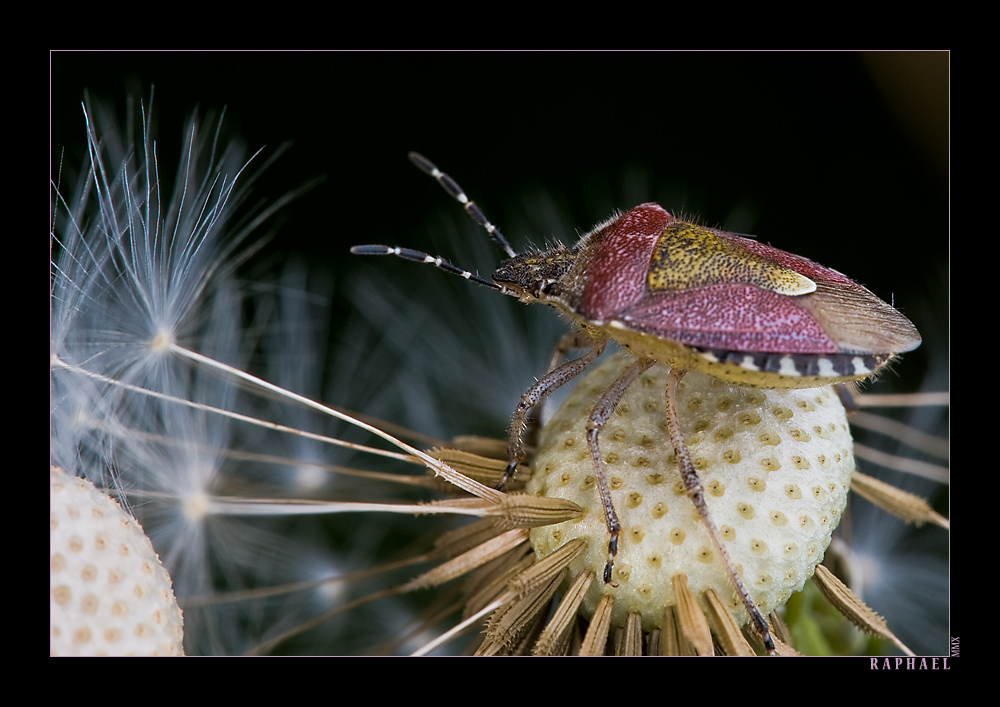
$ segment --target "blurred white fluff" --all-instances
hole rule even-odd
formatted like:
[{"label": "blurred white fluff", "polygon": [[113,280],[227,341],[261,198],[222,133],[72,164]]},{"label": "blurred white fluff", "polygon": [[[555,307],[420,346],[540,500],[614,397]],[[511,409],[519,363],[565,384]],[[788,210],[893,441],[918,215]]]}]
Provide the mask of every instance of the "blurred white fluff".
[{"label": "blurred white fluff", "polygon": [[[50,462],[115,492],[142,524],[172,576],[178,599],[210,595],[216,587],[240,588],[252,574],[256,583],[275,580],[281,548],[277,537],[260,524],[212,513],[212,500],[225,491],[229,451],[238,439],[229,419],[183,404],[189,402],[231,410],[240,408],[242,390],[230,380],[176,355],[170,347],[175,344],[242,369],[249,354],[240,331],[245,296],[233,275],[238,264],[251,250],[245,238],[294,194],[237,221],[233,220],[253,178],[244,149],[220,139],[222,121],[191,119],[185,133],[184,152],[171,189],[159,169],[150,105],[129,104],[129,119],[122,130],[111,113],[84,100],[88,159],[72,192],[54,180],[50,286]],[[189,652],[234,652],[248,648],[246,633],[234,629],[247,618],[223,615],[228,611],[246,611],[248,606],[184,610]]]},{"label": "blurred white fluff", "polygon": [[[235,181],[247,164],[242,150],[231,143],[218,155],[217,135],[199,136],[197,120],[190,121],[185,152],[172,195],[164,198],[152,137],[150,113],[142,108],[139,144],[125,137],[112,116],[85,103],[89,162],[71,196],[54,184],[53,208],[50,345],[54,363],[78,367],[98,376],[166,393],[190,383],[190,365],[174,360],[166,346],[179,341],[217,344],[213,348],[222,349],[239,319],[229,317],[238,306],[231,283],[225,283],[236,263],[230,253],[256,224],[252,222],[222,238],[228,221],[239,200]],[[103,421],[109,409],[117,409],[124,394],[120,389],[57,374],[52,377],[53,461],[70,467],[81,448],[67,432],[76,429],[86,438],[88,413]],[[213,299],[228,314],[209,322],[205,316]],[[83,423],[83,427],[63,424],[65,417]]]}]

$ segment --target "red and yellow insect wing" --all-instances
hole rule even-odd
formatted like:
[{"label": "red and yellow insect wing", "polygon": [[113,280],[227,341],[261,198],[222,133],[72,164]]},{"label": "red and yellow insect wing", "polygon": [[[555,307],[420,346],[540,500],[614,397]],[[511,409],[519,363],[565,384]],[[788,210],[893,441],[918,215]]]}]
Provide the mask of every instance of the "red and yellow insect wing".
[{"label": "red and yellow insect wing", "polygon": [[633,329],[689,346],[751,352],[826,354],[837,353],[838,347],[811,313],[797,303],[795,298],[744,284],[723,284],[676,292],[651,294],[617,314],[615,319]]}]

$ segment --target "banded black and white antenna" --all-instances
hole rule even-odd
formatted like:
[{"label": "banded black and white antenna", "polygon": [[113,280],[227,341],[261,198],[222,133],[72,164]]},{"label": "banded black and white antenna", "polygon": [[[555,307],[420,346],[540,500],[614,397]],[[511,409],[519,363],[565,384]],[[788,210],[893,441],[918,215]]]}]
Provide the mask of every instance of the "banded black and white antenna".
[{"label": "banded black and white antenna", "polygon": [[[430,161],[416,152],[411,152],[408,157],[421,171],[435,178],[445,191],[463,206],[466,213],[479,225],[484,228],[494,241],[499,244],[510,257],[518,255],[497,227],[490,222],[476,203],[469,198],[461,187],[449,176],[440,170]],[[362,255],[392,255],[415,262],[430,264],[443,270],[489,288],[505,292],[504,288],[491,281],[487,280],[459,267],[439,256],[433,256],[425,252],[406,248],[377,245],[360,245],[351,247],[351,253]]]},{"label": "banded black and white antenna", "polygon": [[351,253],[362,255],[393,255],[409,261],[431,264],[438,268],[489,288],[503,291],[498,284],[482,278],[453,264],[449,261],[437,256],[433,256],[425,252],[406,248],[377,245],[359,245],[351,247]]},{"label": "banded black and white antenna", "polygon": [[462,205],[467,214],[478,224],[486,230],[490,235],[505,251],[511,257],[515,257],[517,254],[503,235],[485,216],[485,215],[475,202],[469,199],[464,191],[450,176],[440,170],[430,160],[415,152],[410,152],[408,157],[421,171],[435,178],[448,194]]}]

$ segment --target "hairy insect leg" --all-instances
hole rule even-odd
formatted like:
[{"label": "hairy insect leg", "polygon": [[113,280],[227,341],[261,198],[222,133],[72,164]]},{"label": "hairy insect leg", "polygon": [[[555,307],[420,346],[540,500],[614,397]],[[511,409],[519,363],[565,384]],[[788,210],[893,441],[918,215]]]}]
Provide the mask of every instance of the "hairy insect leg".
[{"label": "hairy insect leg", "polygon": [[627,368],[612,384],[605,392],[592,411],[586,426],[588,448],[592,461],[597,485],[609,535],[608,556],[603,578],[606,585],[611,583],[612,571],[621,529],[619,521],[613,505],[599,449],[598,438],[601,431],[631,383],[641,374],[655,363],[652,359],[638,359]]},{"label": "hairy insect leg", "polygon": [[704,496],[704,489],[695,469],[681,430],[676,397],[678,383],[687,371],[679,369],[671,369],[667,377],[666,394],[666,409],[668,430],[675,453],[687,496],[693,503],[708,531],[710,537],[721,557],[725,568],[744,606],[757,633],[768,651],[773,654],[775,647],[766,621],[752,601],[723,544],[721,536],[709,512]]},{"label": "hairy insect leg", "polygon": [[[546,371],[546,375],[552,372],[562,363],[568,352],[578,349],[591,349],[595,344],[594,338],[583,329],[578,329],[567,333],[562,336],[554,348],[552,357]],[[540,421],[544,399],[529,410],[526,416],[524,424],[524,430],[521,436],[523,444],[530,448],[536,446],[541,426]]]},{"label": "hairy insect leg", "polygon": [[[550,371],[527,390],[522,396],[512,417],[508,449],[509,462],[496,488],[502,490],[508,481],[513,477],[517,466],[527,457],[523,439],[530,411],[550,393],[578,375],[600,356],[608,342],[605,338],[598,339],[586,336],[590,350],[582,356],[572,360]],[[564,336],[560,343],[568,338]]]},{"label": "hairy insect leg", "polygon": [[594,338],[584,329],[579,329],[568,332],[561,337],[557,343],[548,367],[546,373],[549,373],[556,369],[568,352],[576,349],[593,348],[596,342]]}]

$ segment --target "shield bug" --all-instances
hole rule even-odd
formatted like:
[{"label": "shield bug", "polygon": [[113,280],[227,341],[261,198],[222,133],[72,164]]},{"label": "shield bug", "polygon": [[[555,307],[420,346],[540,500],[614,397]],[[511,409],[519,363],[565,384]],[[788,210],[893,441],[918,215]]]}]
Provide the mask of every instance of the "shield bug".
[{"label": "shield bug", "polygon": [[[611,385],[592,409],[587,425],[587,443],[609,536],[604,582],[610,584],[621,530],[599,452],[598,435],[631,383],[657,362],[669,368],[665,396],[666,424],[687,494],[698,511],[758,634],[769,651],[775,650],[766,621],[757,610],[733,564],[705,503],[704,491],[682,435],[676,401],[677,384],[688,370],[697,370],[733,384],[767,388],[807,388],[863,380],[875,374],[899,353],[915,349],[922,340],[912,323],[891,306],[839,272],[743,236],[676,218],[656,203],[641,204],[598,225],[573,245],[517,253],[456,182],[425,158],[411,152],[414,164],[441,184],[511,257],[499,264],[489,281],[422,251],[379,245],[354,246],[352,253],[395,256],[432,265],[528,303],[540,302],[556,308],[578,327],[562,338],[547,373],[524,393],[512,417],[508,449],[509,463],[499,486],[509,480],[526,457],[523,439],[530,411],[550,393],[582,372],[601,354],[610,338],[637,358]],[[575,348],[588,349],[585,354],[560,365],[563,354]]]}]

